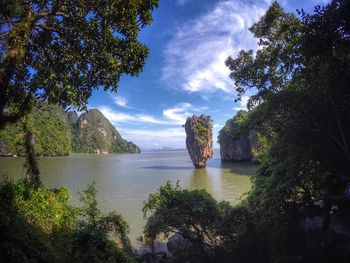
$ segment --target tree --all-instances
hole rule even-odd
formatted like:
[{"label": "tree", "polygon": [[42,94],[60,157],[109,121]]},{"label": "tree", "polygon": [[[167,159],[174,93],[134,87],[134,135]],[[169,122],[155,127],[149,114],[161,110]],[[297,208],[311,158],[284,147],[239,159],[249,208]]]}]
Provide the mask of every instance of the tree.
[{"label": "tree", "polygon": [[[271,262],[295,262],[300,254],[303,262],[343,262],[350,257],[344,248],[349,242],[330,230],[331,207],[338,207],[337,212],[339,216],[350,208],[344,193],[350,181],[350,157],[349,153],[350,133],[350,73],[350,59],[349,55],[350,41],[350,0],[333,0],[329,5],[316,7],[313,14],[308,14],[301,10],[297,15],[285,12],[277,2],[273,3],[266,13],[250,30],[259,41],[260,47],[257,51],[241,51],[236,58],[228,58],[226,64],[231,71],[231,77],[235,82],[238,99],[248,90],[255,91],[254,95],[250,97],[248,105],[251,110],[249,121],[254,128],[267,139],[267,146],[262,158],[262,163],[254,182],[254,186],[245,204],[253,214],[259,245],[257,253],[267,255],[260,260]],[[311,235],[300,228],[300,220],[306,216],[312,217],[316,215],[323,216],[323,226],[325,231],[316,231]],[[320,201],[322,205],[317,204],[316,200]]]},{"label": "tree", "polygon": [[264,135],[274,134],[273,146],[269,157],[276,156],[280,163],[290,158],[286,164],[295,164],[295,170],[286,173],[293,173],[296,179],[302,166],[307,170],[312,171],[311,167],[318,163],[319,178],[312,179],[319,189],[329,193],[335,191],[339,193],[343,192],[347,179],[345,175],[350,173],[350,154],[349,150],[350,134],[350,108],[349,104],[350,92],[348,85],[350,78],[350,59],[347,51],[350,47],[350,42],[349,38],[350,30],[349,14],[350,2],[343,0],[335,0],[324,7],[316,7],[315,14],[309,15],[300,10],[301,20],[292,14],[286,13],[277,2],[273,3],[265,15],[255,24],[250,29],[254,36],[261,39],[262,46],[254,56],[253,51],[241,51],[236,59],[228,58],[226,62],[231,71],[231,76],[234,80],[239,97],[243,95],[248,89],[256,89],[257,93],[250,98],[249,105],[253,112],[251,120]]},{"label": "tree", "polygon": [[15,0],[17,1],[1,1],[0,9],[0,129],[6,124],[16,122],[30,110],[36,99],[79,109],[84,109],[93,89],[101,87],[105,90],[116,91],[120,77],[124,74],[134,76],[140,73],[148,53],[148,48],[137,40],[139,31],[152,22],[151,11],[158,6],[158,0],[115,0],[101,1],[77,0],[73,1],[57,0],[45,1],[41,0],[31,1]]},{"label": "tree", "polygon": [[150,194],[148,199],[144,205],[143,211],[147,221],[145,228],[145,235],[152,240],[159,236],[171,237],[167,246],[172,254],[171,262],[232,262],[233,257],[236,262],[256,262],[255,254],[250,251],[255,251],[255,237],[253,219],[249,210],[242,206],[232,207],[227,201],[217,202],[209,193],[204,190],[191,190],[181,189],[178,184],[174,188],[168,181],[165,185],[161,186],[157,193]]},{"label": "tree", "polygon": [[93,183],[86,188],[82,193],[80,199],[82,204],[81,213],[81,220],[79,222],[79,226],[74,233],[72,237],[72,245],[71,250],[73,262],[135,262],[132,256],[132,250],[130,241],[127,235],[129,231],[129,226],[123,218],[122,216],[113,211],[106,215],[103,215],[97,206],[95,183]]},{"label": "tree", "polygon": [[224,214],[232,207],[226,202],[217,203],[211,195],[204,190],[191,190],[181,189],[178,184],[174,187],[168,182],[163,186],[161,186],[157,193],[151,194],[145,203],[143,209],[144,217],[148,219],[145,228],[145,233],[148,238],[153,240],[162,233],[166,237],[177,234],[190,243],[192,247],[187,250],[184,256],[185,251],[181,251],[174,256],[180,263],[185,259],[191,262],[214,262],[213,255],[213,251],[222,241],[220,230],[222,226]]}]

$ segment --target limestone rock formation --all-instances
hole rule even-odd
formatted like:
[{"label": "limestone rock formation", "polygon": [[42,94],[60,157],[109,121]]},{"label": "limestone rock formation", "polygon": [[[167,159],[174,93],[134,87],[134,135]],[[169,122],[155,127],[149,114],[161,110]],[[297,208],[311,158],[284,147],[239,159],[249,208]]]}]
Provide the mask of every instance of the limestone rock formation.
[{"label": "limestone rock formation", "polygon": [[255,147],[256,143],[256,134],[254,130],[250,131],[248,136],[244,135],[237,138],[233,139],[229,142],[220,144],[220,153],[222,161],[237,161],[235,162],[248,161],[254,162],[257,160],[256,159],[252,153],[252,151]]},{"label": "limestone rock formation", "polygon": [[[27,117],[28,122],[33,131],[35,138],[35,150],[38,155],[47,156],[55,156],[68,155],[72,152],[105,154],[110,153],[140,153],[140,148],[132,142],[125,141],[116,129],[100,111],[96,110],[91,110],[78,116],[76,112],[70,112],[66,113],[62,107],[45,103],[40,103],[38,108],[36,108]],[[0,131],[0,156],[24,156],[24,141],[23,124],[20,122],[15,124],[7,125],[4,129]]]},{"label": "limestone rock formation", "polygon": [[222,161],[231,161],[236,162],[249,161],[253,162],[257,161],[253,154],[253,149],[257,147],[257,138],[255,130],[245,130],[244,125],[248,118],[248,112],[244,111],[239,111],[236,116],[226,122],[225,126],[219,131],[218,141],[220,145],[220,153]]},{"label": "limestone rock formation", "polygon": [[92,109],[87,112],[82,113],[77,120],[74,113],[68,113],[73,135],[73,151],[77,152],[101,154],[116,153],[141,153],[140,148],[136,145],[123,139],[118,131],[100,111],[96,109]]},{"label": "limestone rock formation", "polygon": [[206,161],[210,158],[212,158],[213,152],[212,148],[213,144],[212,139],[212,124],[210,116],[203,116],[205,115],[197,116],[193,115],[192,117],[187,118],[185,125],[185,129],[187,137],[186,138],[186,146],[191,159],[193,163],[196,168],[202,168],[206,167]]}]

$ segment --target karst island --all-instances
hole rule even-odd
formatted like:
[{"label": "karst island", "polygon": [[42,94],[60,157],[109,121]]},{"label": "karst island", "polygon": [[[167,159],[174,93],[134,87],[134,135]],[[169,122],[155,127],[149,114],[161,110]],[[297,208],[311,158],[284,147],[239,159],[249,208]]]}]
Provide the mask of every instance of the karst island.
[{"label": "karst island", "polygon": [[194,166],[198,169],[206,167],[206,161],[211,158],[212,158],[213,154],[213,148],[212,150],[213,145],[212,138],[212,121],[210,116],[201,115],[197,116],[193,115],[192,117],[188,117],[184,126],[186,133],[186,145],[188,153],[192,161]]}]

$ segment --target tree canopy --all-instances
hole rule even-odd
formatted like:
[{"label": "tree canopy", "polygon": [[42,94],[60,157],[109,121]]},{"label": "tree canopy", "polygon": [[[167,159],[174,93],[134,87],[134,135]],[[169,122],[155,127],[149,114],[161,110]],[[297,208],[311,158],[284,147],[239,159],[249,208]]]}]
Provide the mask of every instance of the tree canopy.
[{"label": "tree canopy", "polygon": [[93,89],[101,87],[105,90],[117,91],[119,78],[124,74],[135,76],[141,71],[149,52],[147,47],[138,41],[139,30],[152,23],[152,10],[158,6],[158,0],[148,0],[68,1],[55,0],[47,1],[17,1],[2,1],[0,5],[0,116],[0,128],[10,122],[15,122],[30,110],[36,99],[65,106],[72,106],[78,109],[84,109]]},{"label": "tree canopy", "polygon": [[350,2],[343,0],[335,0],[324,7],[316,6],[314,15],[299,11],[300,19],[293,14],[285,12],[277,2],[273,3],[265,15],[249,29],[260,40],[261,48],[254,53],[253,51],[241,51],[236,59],[228,58],[226,62],[231,71],[231,77],[234,79],[238,95],[242,96],[247,90],[252,89],[257,92],[251,97],[248,104],[252,112],[251,120],[259,131],[266,135],[275,137],[270,140],[273,146],[269,156],[275,156],[280,164],[284,162],[289,167],[285,174],[294,174],[289,177],[297,178],[302,167],[310,167],[310,162],[319,164],[323,172],[318,170],[319,178],[314,181],[318,183],[324,182],[323,187],[329,188],[324,193],[331,191],[330,187],[338,187],[338,193],[343,192],[350,173],[350,154],[349,150],[350,134],[350,92],[349,88],[350,74],[350,59],[348,51],[350,47]]},{"label": "tree canopy", "polygon": [[71,205],[70,191],[63,187],[51,190],[41,186],[36,189],[30,188],[25,180],[20,180],[15,183],[8,180],[1,180],[0,185],[0,229],[2,236],[0,243],[0,262],[117,262],[134,263],[130,242],[127,236],[129,228],[122,216],[113,211],[108,214],[102,214],[98,207],[94,184],[89,185],[81,194],[81,207]]},{"label": "tree canopy", "polygon": [[[350,58],[349,54],[350,44],[350,0],[334,0],[324,6],[316,6],[313,14],[308,14],[301,10],[296,14],[286,13],[277,2],[273,3],[266,13],[250,30],[259,41],[260,48],[256,51],[241,51],[236,58],[229,57],[226,62],[231,72],[239,99],[248,91],[255,94],[249,98],[248,106],[251,111],[249,118],[249,126],[255,128],[264,139],[264,152],[260,159],[262,163],[255,180],[254,186],[246,202],[254,216],[260,243],[269,245],[261,245],[259,249],[271,258],[264,258],[270,262],[292,262],[296,258],[295,253],[302,255],[303,262],[314,262],[331,259],[335,262],[341,262],[345,259],[334,255],[343,253],[336,244],[330,224],[332,214],[342,217],[349,210],[349,201],[346,193],[350,180],[350,157],[349,153],[350,133]],[[316,215],[321,216],[324,229],[329,232],[303,233],[298,224],[303,217],[312,217]],[[303,252],[301,248],[293,245],[302,240],[306,242],[304,248],[309,249]]]}]

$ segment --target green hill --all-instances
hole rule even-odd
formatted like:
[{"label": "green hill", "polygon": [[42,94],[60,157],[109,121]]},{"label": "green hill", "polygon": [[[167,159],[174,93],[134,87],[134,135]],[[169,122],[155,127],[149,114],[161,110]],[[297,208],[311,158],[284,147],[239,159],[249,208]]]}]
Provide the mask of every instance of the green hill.
[{"label": "green hill", "polygon": [[[133,143],[124,140],[116,129],[103,115],[99,110],[91,110],[78,116],[76,112],[66,112],[59,106],[42,103],[30,114],[27,117],[28,126],[33,131],[35,142],[35,149],[38,155],[47,156],[57,156],[68,155],[72,152],[83,153],[140,153],[139,147]],[[24,135],[22,129],[22,123],[17,123],[12,125],[8,125],[4,130],[0,131],[0,156],[24,155]]]},{"label": "green hill", "polygon": [[[35,149],[38,155],[50,156],[61,155],[68,155],[72,152],[71,141],[71,134],[66,114],[62,108],[58,106],[41,103],[35,110],[26,117],[27,118],[28,126],[33,133],[35,142]],[[7,126],[4,130],[0,131],[0,155],[23,155],[24,151],[24,134],[22,130],[22,123],[20,122],[15,124]]]},{"label": "green hill", "polygon": [[122,152],[136,153],[141,152],[138,146],[131,142],[124,140],[116,129],[100,111],[96,109],[92,109],[85,113],[81,114],[79,118],[75,118],[78,116],[74,113],[70,112],[68,114],[72,130],[73,138],[73,142],[72,144],[74,152],[93,153],[124,153]]}]

